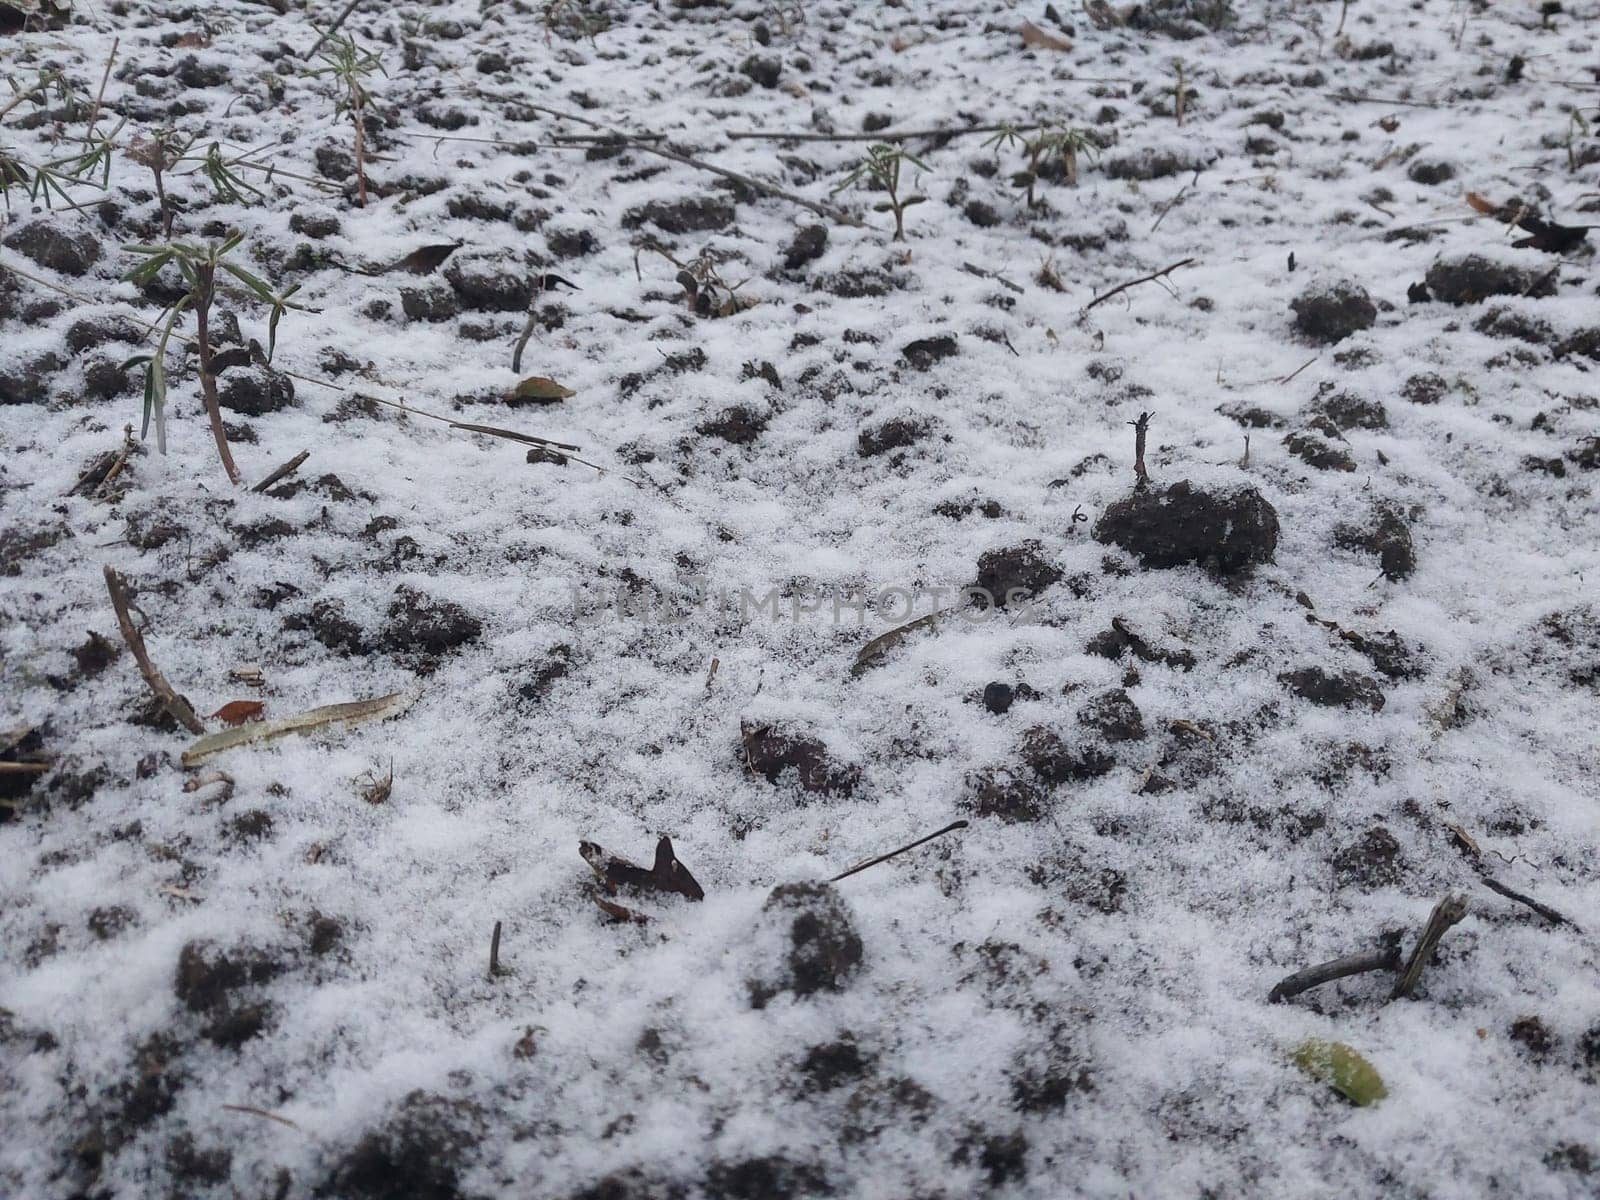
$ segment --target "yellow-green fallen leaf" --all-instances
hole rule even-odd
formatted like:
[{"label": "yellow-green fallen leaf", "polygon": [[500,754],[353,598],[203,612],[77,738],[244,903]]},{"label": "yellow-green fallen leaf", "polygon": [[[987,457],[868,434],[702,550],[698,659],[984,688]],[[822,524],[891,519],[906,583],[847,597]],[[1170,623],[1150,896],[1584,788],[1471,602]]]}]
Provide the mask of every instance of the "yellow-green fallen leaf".
[{"label": "yellow-green fallen leaf", "polygon": [[508,399],[551,403],[563,400],[576,394],[574,390],[567,388],[551,378],[538,376],[534,376],[520,380]]},{"label": "yellow-green fallen leaf", "polygon": [[1325,1083],[1359,1106],[1370,1105],[1386,1097],[1387,1091],[1376,1069],[1362,1056],[1347,1044],[1312,1038],[1301,1042],[1292,1053],[1293,1062],[1310,1076]]}]

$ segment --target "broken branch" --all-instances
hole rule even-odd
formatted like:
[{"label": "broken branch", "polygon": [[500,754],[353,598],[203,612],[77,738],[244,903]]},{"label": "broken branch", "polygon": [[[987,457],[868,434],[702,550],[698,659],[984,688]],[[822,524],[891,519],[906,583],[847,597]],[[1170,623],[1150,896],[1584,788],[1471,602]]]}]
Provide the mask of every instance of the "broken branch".
[{"label": "broken branch", "polygon": [[1195,258],[1191,257],[1179,261],[1148,275],[1124,283],[1093,299],[1082,311],[1086,313],[1098,305],[1135,286],[1161,279],[1178,269],[1196,262]]},{"label": "broken branch", "polygon": [[131,619],[125,581],[112,566],[106,565],[103,569],[108,589],[120,630],[138,665],[145,682],[161,706],[181,725],[193,734],[204,734],[204,726],[187,701],[175,692],[162,673],[153,664],[141,635]]},{"label": "broken branch", "polygon": [[1436,904],[1391,993],[1391,999],[1408,998],[1416,986],[1429,959],[1447,931],[1464,918],[1468,910],[1468,899],[1462,894],[1446,895]]}]

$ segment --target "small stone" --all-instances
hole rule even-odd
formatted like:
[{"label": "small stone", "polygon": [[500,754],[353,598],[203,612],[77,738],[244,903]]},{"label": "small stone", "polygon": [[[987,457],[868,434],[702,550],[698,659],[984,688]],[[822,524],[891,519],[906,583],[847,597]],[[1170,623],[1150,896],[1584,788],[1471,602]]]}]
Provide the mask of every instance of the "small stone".
[{"label": "small stone", "polygon": [[402,311],[408,320],[435,323],[451,319],[457,315],[459,310],[457,300],[452,289],[443,285],[436,284],[431,286],[419,288],[402,288],[400,294]]},{"label": "small stone", "polygon": [[1413,182],[1427,186],[1434,186],[1450,181],[1456,177],[1456,170],[1453,164],[1445,160],[1433,159],[1417,159],[1412,162],[1407,171],[1407,177]]},{"label": "small stone", "polygon": [[779,59],[773,56],[761,55],[751,55],[744,60],[740,67],[741,73],[762,87],[769,89],[776,88],[780,80],[782,67]]},{"label": "small stone", "polygon": [[983,695],[984,706],[991,714],[1002,715],[1011,709],[1014,699],[1014,692],[1011,686],[1002,682],[992,682],[985,687]]},{"label": "small stone", "polygon": [[525,312],[533,295],[534,285],[532,273],[514,260],[504,258],[467,258],[459,254],[453,256],[443,274],[464,307],[476,311]]}]

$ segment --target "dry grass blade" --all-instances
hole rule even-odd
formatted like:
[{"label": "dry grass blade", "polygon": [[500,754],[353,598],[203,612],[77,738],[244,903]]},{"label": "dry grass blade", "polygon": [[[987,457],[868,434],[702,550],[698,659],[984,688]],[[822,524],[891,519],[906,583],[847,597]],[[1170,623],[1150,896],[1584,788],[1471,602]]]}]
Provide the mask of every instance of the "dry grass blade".
[{"label": "dry grass blade", "polygon": [[852,676],[858,677],[873,666],[891,649],[907,636],[917,630],[936,623],[942,614],[936,612],[917,619],[879,635],[867,643],[859,652],[851,669]]},{"label": "dry grass blade", "polygon": [[293,733],[299,733],[337,723],[348,726],[360,722],[385,719],[404,710],[415,697],[405,692],[395,692],[381,697],[323,706],[295,715],[270,721],[256,722],[200,737],[183,752],[182,762],[185,767],[190,767],[222,751],[244,745],[271,740]]}]

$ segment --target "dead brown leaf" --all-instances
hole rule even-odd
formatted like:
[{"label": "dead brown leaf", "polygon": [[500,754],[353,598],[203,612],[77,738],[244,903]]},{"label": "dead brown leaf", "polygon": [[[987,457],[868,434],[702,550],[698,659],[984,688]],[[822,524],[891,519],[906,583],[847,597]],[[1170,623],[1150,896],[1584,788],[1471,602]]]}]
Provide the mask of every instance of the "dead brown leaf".
[{"label": "dead brown leaf", "polygon": [[608,853],[598,844],[585,841],[580,843],[580,854],[589,865],[608,894],[615,894],[621,886],[661,892],[671,892],[683,895],[694,901],[704,900],[704,892],[687,868],[676,857],[670,838],[663,836],[658,842],[653,868],[645,869],[630,861]]},{"label": "dead brown leaf", "polygon": [[1064,52],[1072,50],[1071,43],[1063,38],[1045,31],[1029,21],[1024,21],[1020,31],[1024,47],[1035,49],[1047,49]]},{"label": "dead brown leaf", "polygon": [[225,725],[232,727],[241,725],[248,721],[260,720],[264,709],[264,701],[241,699],[227,703],[210,715],[214,718],[223,721]]}]

